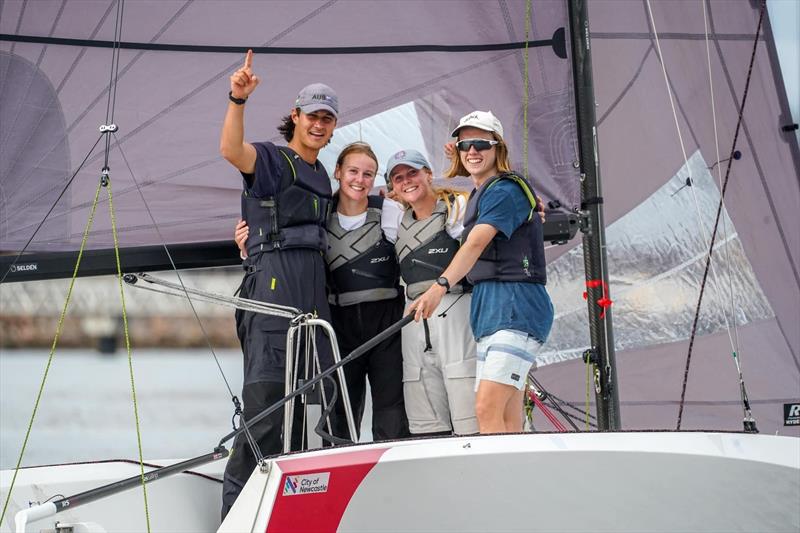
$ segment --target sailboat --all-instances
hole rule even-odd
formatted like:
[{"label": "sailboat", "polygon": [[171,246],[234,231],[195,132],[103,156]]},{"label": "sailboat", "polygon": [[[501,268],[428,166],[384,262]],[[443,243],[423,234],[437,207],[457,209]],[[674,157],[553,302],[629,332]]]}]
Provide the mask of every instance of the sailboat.
[{"label": "sailboat", "polygon": [[[735,1],[661,2],[570,1],[426,2],[95,2],[5,1],[0,7],[0,202],[0,271],[6,283],[72,275],[79,250],[87,264],[76,275],[117,272],[112,220],[97,216],[84,247],[82,237],[99,179],[111,180],[123,272],[233,264],[238,260],[228,235],[238,214],[238,182],[215,152],[228,75],[249,47],[265,62],[268,96],[248,102],[248,137],[277,138],[272,130],[299,86],[322,79],[341,92],[341,124],[362,124],[380,112],[411,104],[419,139],[435,163],[450,126],[465,110],[490,108],[505,122],[515,166],[532,176],[541,194],[566,216],[552,211],[550,240],[569,242],[548,250],[550,287],[557,311],[556,326],[534,377],[573,407],[585,395],[597,414],[585,421],[600,430],[433,438],[337,447],[265,458],[224,522],[219,524],[220,475],[226,450],[212,442],[194,458],[165,469],[113,462],[24,468],[0,473],[1,531],[725,531],[795,531],[800,529],[800,428],[791,418],[800,388],[800,246],[796,235],[800,198],[798,144],[763,3]],[[374,144],[403,128],[377,118],[363,137]],[[583,246],[552,229],[580,225]]]}]

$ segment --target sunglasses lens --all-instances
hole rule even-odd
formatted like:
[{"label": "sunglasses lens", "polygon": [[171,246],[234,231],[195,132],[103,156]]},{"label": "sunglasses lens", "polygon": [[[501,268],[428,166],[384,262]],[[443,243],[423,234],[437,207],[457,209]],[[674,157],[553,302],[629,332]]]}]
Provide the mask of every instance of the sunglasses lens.
[{"label": "sunglasses lens", "polygon": [[491,141],[485,140],[466,140],[460,141],[457,144],[459,151],[466,152],[470,150],[470,148],[474,146],[477,151],[484,151],[490,149],[492,145]]}]

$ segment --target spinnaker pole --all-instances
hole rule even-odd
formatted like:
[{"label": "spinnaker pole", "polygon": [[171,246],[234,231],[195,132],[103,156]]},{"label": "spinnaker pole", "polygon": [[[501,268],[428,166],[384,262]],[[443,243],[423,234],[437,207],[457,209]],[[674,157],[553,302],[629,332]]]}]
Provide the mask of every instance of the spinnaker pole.
[{"label": "spinnaker pole", "polygon": [[612,322],[611,303],[609,292],[604,220],[598,151],[588,15],[588,0],[568,0],[568,6],[576,116],[578,134],[581,186],[581,210],[584,216],[583,243],[591,349],[584,354],[585,359],[594,365],[594,385],[597,408],[598,428],[602,430],[619,430],[621,426]]}]

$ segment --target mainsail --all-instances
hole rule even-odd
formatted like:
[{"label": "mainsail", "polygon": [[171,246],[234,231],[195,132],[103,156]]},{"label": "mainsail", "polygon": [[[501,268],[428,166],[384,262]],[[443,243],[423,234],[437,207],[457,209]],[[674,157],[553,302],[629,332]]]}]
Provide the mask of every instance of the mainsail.
[{"label": "mainsail", "polygon": [[[229,240],[239,210],[239,179],[218,154],[219,131],[230,73],[252,47],[263,83],[247,106],[247,138],[279,140],[275,127],[302,85],[323,80],[340,92],[342,127],[405,104],[413,106],[425,150],[441,163],[441,147],[457,118],[471,109],[491,109],[505,123],[516,168],[527,168],[544,199],[580,211],[580,180],[571,67],[564,41],[567,13],[564,3],[548,0],[531,2],[531,33],[525,37],[526,1],[485,2],[211,1],[126,2],[119,21],[116,1],[6,1],[0,4],[0,253],[4,254],[2,276],[19,251],[33,252],[8,279],[24,279],[50,253],[74,259],[104,162],[100,126],[116,123],[108,159],[122,247],[156,253],[164,243],[188,253],[187,264],[201,264],[211,253],[213,265],[236,259]],[[762,432],[799,432],[782,426],[782,404],[796,400],[800,384],[800,242],[795,231],[800,218],[799,156],[795,134],[782,129],[791,123],[768,21],[758,41],[750,91],[737,147],[742,158],[728,163],[759,16],[759,4],[737,0],[666,2],[594,1],[589,3],[603,198],[609,231],[610,290],[616,306],[621,401],[624,428],[674,428],[694,310],[699,293],[712,205],[720,198],[717,169],[732,167],[725,199],[726,229],[714,261],[717,273],[703,305],[688,386],[687,428],[741,429],[741,406],[732,350],[740,355],[753,409]],[[582,404],[586,385],[580,354],[589,346],[578,240],[548,251],[558,318],[540,379],[563,398]],[[108,216],[97,217],[87,246],[97,251],[113,247]],[[118,69],[111,69],[115,28],[122,28]],[[106,104],[113,84],[115,107],[111,115]],[[56,206],[35,236],[34,232],[51,206]]]},{"label": "mainsail", "polygon": [[[287,113],[298,87],[321,79],[338,90],[342,100],[341,127],[409,102],[418,108],[429,153],[439,154],[448,129],[464,111],[485,106],[503,114],[517,133],[510,138],[516,157],[522,157],[522,84],[525,5],[522,1],[458,6],[437,2],[198,2],[126,3],[122,19],[122,42],[118,69],[110,70],[116,18],[115,0],[84,4],[77,2],[4,2],[1,25],[3,157],[0,250],[13,253],[22,249],[73,173],[78,172],[70,187],[26,251],[52,252],[77,250],[94,189],[104,164],[102,150],[92,150],[107,119],[109,81],[116,80],[114,123],[120,128],[113,137],[110,161],[123,247],[163,244],[143,209],[140,189],[167,244],[228,240],[238,214],[239,180],[218,154],[219,125],[226,100],[228,77],[250,47],[266,83],[248,105],[248,138],[280,141],[275,125]],[[564,57],[564,6],[548,2],[536,11],[531,39],[531,123],[539,133],[533,142],[548,149],[532,151],[537,173],[548,177],[547,196],[575,206],[574,125],[570,123],[569,62],[554,53],[554,45]],[[99,218],[88,242],[92,249],[113,247],[109,224]],[[557,181],[555,172],[572,178]]]}]

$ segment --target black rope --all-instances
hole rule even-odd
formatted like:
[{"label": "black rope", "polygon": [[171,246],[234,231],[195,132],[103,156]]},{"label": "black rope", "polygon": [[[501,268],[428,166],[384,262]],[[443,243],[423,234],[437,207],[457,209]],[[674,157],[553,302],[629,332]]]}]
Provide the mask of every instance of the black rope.
[{"label": "black rope", "polygon": [[331,433],[327,433],[324,429],[324,425],[328,422],[335,407],[336,402],[338,398],[338,387],[334,378],[330,374],[324,378],[331,383],[332,387],[330,400],[327,406],[323,411],[315,427],[315,433],[325,440],[329,442],[333,445],[340,445],[353,444],[353,441],[335,436]]},{"label": "black rope", "polygon": [[[551,395],[533,375],[529,372],[528,376],[535,388],[534,392],[544,404],[549,400],[549,407],[551,407],[560,413],[564,419],[575,431],[579,431],[572,419],[576,418],[565,412],[558,403],[554,401],[555,397]],[[541,394],[537,394],[538,390]]]},{"label": "black rope", "polygon": [[[211,342],[210,338],[188,293],[179,271],[170,252],[165,239],[145,198],[138,181],[126,156],[118,138],[113,133],[116,143],[116,145],[129,172],[155,230],[159,237],[166,255],[172,268],[175,273],[190,306],[208,347],[211,352],[218,369],[234,405],[234,413],[233,418],[242,413],[241,406],[239,399],[232,390],[231,386],[223,370],[218,357]],[[250,433],[246,428],[245,433]]]},{"label": "black rope", "polygon": [[[549,405],[558,411],[565,419],[576,431],[580,431],[576,425],[571,422],[573,419],[579,423],[583,423],[585,421],[585,417],[586,413],[584,411],[582,416],[577,416],[571,413],[567,412],[560,408],[558,404],[549,398],[549,402],[545,405]],[[597,424],[589,422],[589,426],[594,429],[598,428]],[[590,415],[591,418],[596,419],[596,418]]]},{"label": "black rope", "polygon": [[123,27],[122,23],[124,11],[125,0],[120,0],[120,6],[118,12],[118,25],[119,29],[116,33],[115,42],[115,58],[112,59],[113,71],[113,94],[111,97],[111,113],[110,120],[113,124],[115,114],[116,94],[117,92],[119,73],[120,53],[121,49],[120,47]]},{"label": "black rope", "polygon": [[[753,67],[759,39],[765,10],[765,0],[761,0],[759,17],[744,90],[738,114],[738,118],[734,136],[728,160],[719,203],[717,209],[715,222],[706,260],[704,272],[694,316],[687,356],[684,374],[676,429],[680,431],[685,401],[685,397],[692,352],[695,339],[701,306],[712,258],[713,250],[721,217],[725,194],[729,180],[732,163],[735,158],[736,146],[743,118],[743,112],[747,97],[751,80]],[[744,390],[744,385],[742,380],[742,390]]]},{"label": "black rope", "polygon": [[[584,418],[575,418],[578,420],[583,421],[587,414],[591,420],[597,420],[596,416],[589,413],[562,399],[558,397],[551,393],[549,393],[550,400],[558,403],[574,411],[579,414]],[[596,423],[590,423],[590,426],[597,428]],[[564,413],[568,415],[566,416],[575,417],[570,413]]]},{"label": "black rope", "polygon": [[[20,469],[31,468],[41,468],[76,465],[98,464],[121,463],[125,463],[139,466],[140,462],[137,460],[119,458],[115,459],[109,459],[71,462],[65,463],[56,463],[37,465],[34,467],[23,467]],[[182,473],[199,477],[222,484],[223,480],[207,474],[190,470],[185,470]],[[149,462],[144,462],[140,463],[145,466],[156,469],[165,467],[166,466]],[[53,498],[62,495],[54,495],[44,501],[48,501]]]},{"label": "black rope", "polygon": [[121,14],[122,0],[118,0],[115,21],[114,39],[112,42],[112,55],[110,67],[107,104],[105,119],[107,125],[112,113],[112,90],[115,85],[115,66],[117,65],[119,44],[119,40],[121,21]]},{"label": "black rope", "polygon": [[[112,56],[110,68],[106,114],[104,127],[100,130],[105,133],[109,131],[105,128],[112,124],[115,110],[115,106],[119,59],[122,19],[124,4],[124,0],[118,0],[115,21],[114,39],[112,50]],[[106,135],[105,143],[104,160],[102,171],[102,176],[103,186],[107,185],[109,177],[109,159],[111,143],[111,137]]]},{"label": "black rope", "polygon": [[447,317],[447,313],[466,293],[462,292],[443,312],[438,315],[438,317],[443,318]]}]

